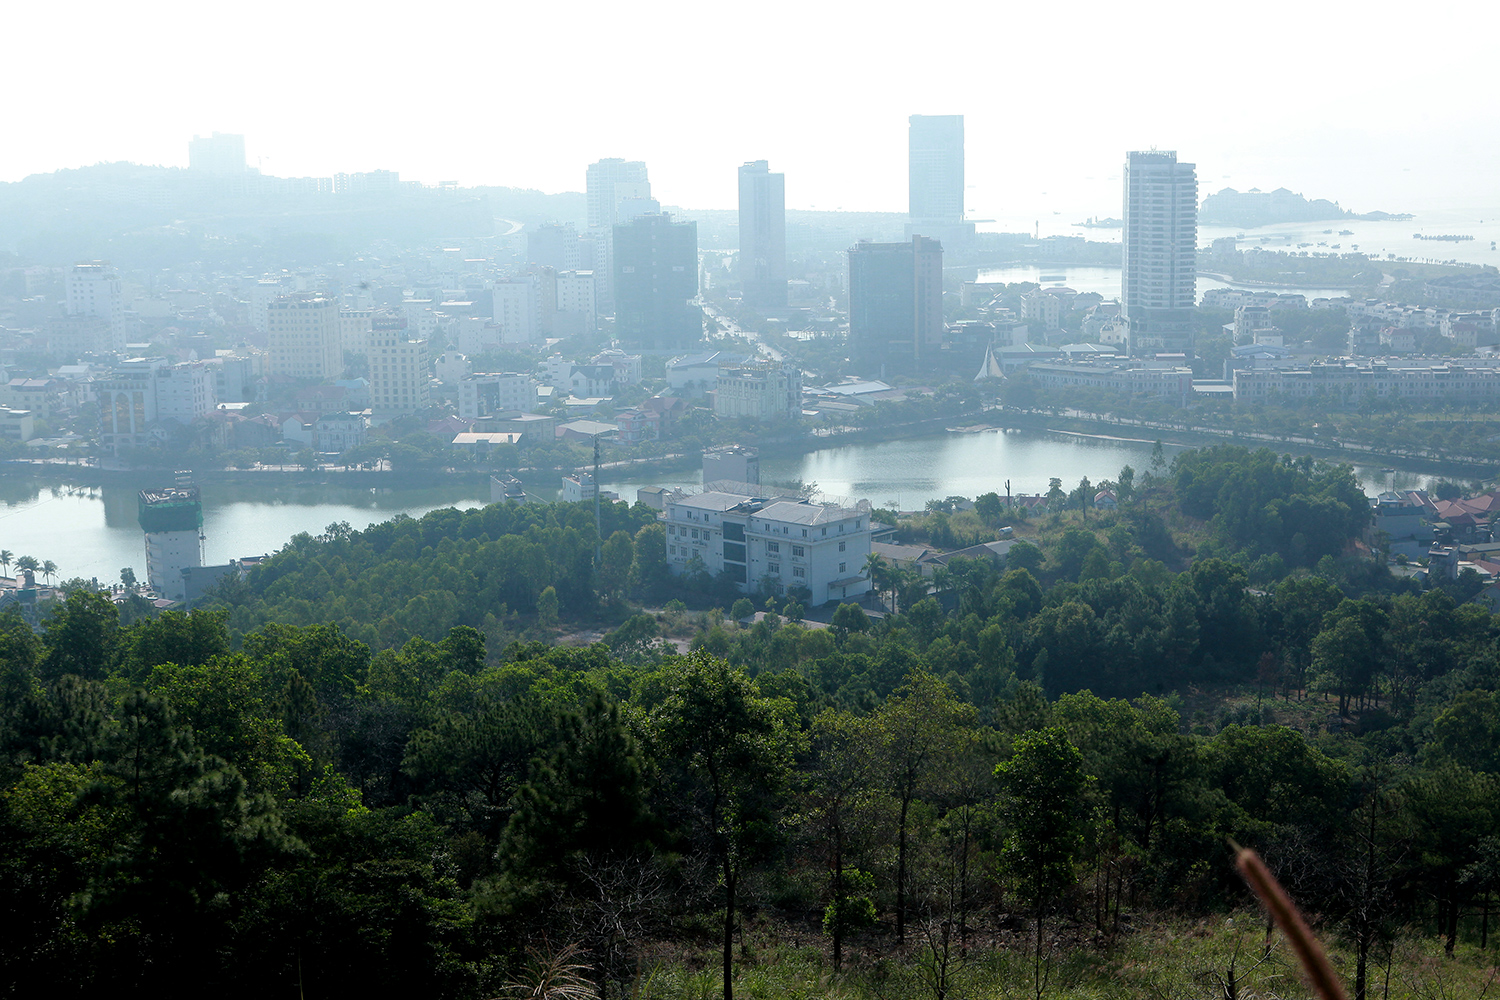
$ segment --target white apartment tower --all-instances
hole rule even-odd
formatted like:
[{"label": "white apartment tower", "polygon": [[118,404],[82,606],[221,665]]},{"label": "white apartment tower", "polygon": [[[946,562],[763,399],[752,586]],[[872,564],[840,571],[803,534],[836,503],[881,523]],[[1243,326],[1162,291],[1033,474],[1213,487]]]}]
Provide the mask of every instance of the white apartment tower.
[{"label": "white apartment tower", "polygon": [[322,380],[336,378],[343,372],[343,353],[339,306],[336,299],[316,293],[298,293],[278,298],[269,304],[267,312],[269,343],[270,374]]},{"label": "white apartment tower", "polygon": [[1147,355],[1162,352],[1192,352],[1196,298],[1196,240],[1197,184],[1194,164],[1178,162],[1175,151],[1151,151],[1128,152],[1124,173],[1122,316],[1129,324],[1130,354]]},{"label": "white apartment tower", "polygon": [[77,263],[68,278],[66,311],[71,316],[90,316],[106,320],[109,325],[110,351],[124,351],[126,335],[122,281],[106,260]]},{"label": "white apartment tower", "polygon": [[406,320],[398,317],[376,317],[371,324],[369,358],[371,405],[375,413],[388,416],[412,413],[427,408],[430,404],[429,344],[424,340],[409,340]]}]

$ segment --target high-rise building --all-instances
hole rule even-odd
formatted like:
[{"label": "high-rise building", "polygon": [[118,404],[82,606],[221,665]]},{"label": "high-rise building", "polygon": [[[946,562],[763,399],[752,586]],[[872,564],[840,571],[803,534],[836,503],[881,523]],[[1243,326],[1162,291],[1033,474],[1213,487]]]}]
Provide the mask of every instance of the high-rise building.
[{"label": "high-rise building", "polygon": [[651,197],[646,165],[641,161],[628,161],[617,158],[607,158],[593,163],[587,168],[586,181],[587,220],[589,229],[604,229],[614,225],[618,220],[616,214],[619,201],[628,197]]},{"label": "high-rise building", "polygon": [[850,318],[848,346],[851,359],[871,373],[876,366],[891,368],[890,374],[911,371],[927,361],[930,354],[941,347],[944,329],[942,309],[942,244],[935,240],[916,235],[908,243],[883,243],[861,242],[848,250]]},{"label": "high-rise building", "polygon": [[922,235],[941,241],[960,242],[973,236],[974,225],[964,221],[965,177],[964,148],[964,119],[962,115],[912,115],[909,119],[909,217],[906,236]]},{"label": "high-rise building", "polygon": [[1130,354],[1192,352],[1196,298],[1196,238],[1197,186],[1194,164],[1178,163],[1175,151],[1149,151],[1128,152],[1124,175],[1122,317],[1128,322]]},{"label": "high-rise building", "polygon": [[702,339],[702,311],[688,302],[698,294],[698,263],[696,222],[674,223],[670,214],[647,214],[613,228],[616,301],[616,337],[627,345],[654,350],[676,350]]},{"label": "high-rise building", "polygon": [[186,594],[183,570],[203,566],[202,507],[200,494],[197,486],[174,486],[140,491],[138,501],[138,521],[145,534],[148,582],[152,590],[170,600],[185,600]]},{"label": "high-rise building", "polygon": [[569,224],[546,224],[529,231],[527,235],[527,261],[532,264],[552,267],[558,272],[579,270],[582,266],[582,242],[573,225]]},{"label": "high-rise building", "polygon": [[372,319],[369,356],[371,404],[376,414],[391,415],[410,413],[427,408],[430,404],[430,370],[427,341],[408,339],[408,323],[403,317],[387,316]]},{"label": "high-rise building", "polygon": [[616,225],[650,211],[651,195],[646,165],[641,161],[628,161],[617,158],[607,158],[593,163],[586,170],[586,203],[589,234],[594,243],[594,266],[597,306],[607,313],[614,305],[613,229]]},{"label": "high-rise building", "polygon": [[344,371],[342,334],[338,299],[313,292],[285,295],[269,303],[267,313],[269,344],[270,374],[324,380],[336,378]]},{"label": "high-rise building", "polygon": [[215,133],[208,137],[194,136],[189,145],[189,166],[191,170],[217,175],[245,174],[246,170],[244,135]]},{"label": "high-rise building", "polygon": [[739,231],[740,249],[738,263],[744,302],[756,308],[785,308],[787,301],[784,173],[770,173],[767,160],[745,163],[739,169]]},{"label": "high-rise building", "polygon": [[122,282],[107,260],[77,263],[68,277],[66,311],[69,316],[93,316],[107,321],[110,327],[108,350],[124,351],[126,340],[126,326]]}]

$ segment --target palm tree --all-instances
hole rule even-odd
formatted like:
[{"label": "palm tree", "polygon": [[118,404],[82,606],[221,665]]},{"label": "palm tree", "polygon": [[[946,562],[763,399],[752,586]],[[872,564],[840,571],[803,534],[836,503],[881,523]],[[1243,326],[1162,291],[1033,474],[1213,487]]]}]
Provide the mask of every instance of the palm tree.
[{"label": "palm tree", "polygon": [[58,568],[54,561],[48,560],[43,562],[40,568],[44,577],[50,585],[53,577],[57,571]]},{"label": "palm tree", "polygon": [[23,573],[28,571],[34,574],[39,569],[40,565],[39,561],[35,557],[29,556],[22,556],[15,560],[15,565],[18,571]]},{"label": "palm tree", "polygon": [[889,578],[888,569],[886,562],[881,554],[872,552],[866,558],[863,569],[868,576],[877,595],[883,590],[886,582]]},{"label": "palm tree", "polygon": [[0,549],[0,566],[3,566],[7,577],[9,574],[9,570],[13,557],[13,553],[7,549]]}]

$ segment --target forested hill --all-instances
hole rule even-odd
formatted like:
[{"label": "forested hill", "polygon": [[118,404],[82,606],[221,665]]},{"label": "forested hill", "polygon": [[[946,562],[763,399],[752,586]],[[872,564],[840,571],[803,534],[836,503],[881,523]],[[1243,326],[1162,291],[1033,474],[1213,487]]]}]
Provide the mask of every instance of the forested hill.
[{"label": "forested hill", "polygon": [[[217,995],[412,993],[441,996],[695,997],[718,993],[725,971],[744,996],[953,997],[1016,992],[1190,996],[1235,965],[1240,990],[1284,992],[1290,959],[1259,921],[1220,919],[1252,903],[1231,867],[1228,838],[1259,849],[1313,918],[1352,983],[1389,970],[1393,996],[1474,995],[1482,988],[1488,909],[1500,875],[1500,626],[1485,610],[1393,578],[1345,543],[1358,524],[1348,471],[1226,447],[1111,480],[1121,511],[1073,510],[1059,485],[1053,511],[1016,526],[1040,544],[1013,547],[1010,568],[958,560],[931,585],[873,566],[900,612],[878,620],[849,604],[817,628],[785,597],[750,628],[725,620],[716,581],[695,578],[676,591],[660,574],[658,527],[646,509],[608,508],[602,559],[595,568],[591,508],[491,507],[297,539],[209,610],[151,615],[80,590],[50,612],[39,635],[14,614],[0,615],[0,886],[10,919],[0,945],[7,992],[175,994],[184,982]],[[935,511],[902,531],[978,532],[1007,513],[982,497],[973,510]],[[615,622],[602,644],[553,646],[562,630]],[[682,657],[663,635],[697,647]]]}]

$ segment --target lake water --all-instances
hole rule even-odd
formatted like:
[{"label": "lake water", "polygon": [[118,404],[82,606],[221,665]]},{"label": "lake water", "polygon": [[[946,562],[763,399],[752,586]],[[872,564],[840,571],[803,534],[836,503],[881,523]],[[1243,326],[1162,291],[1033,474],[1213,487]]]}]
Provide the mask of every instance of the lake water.
[{"label": "lake water", "polygon": [[[978,274],[978,281],[999,283],[1035,282],[1045,287],[1066,286],[1080,293],[1095,292],[1108,299],[1118,299],[1121,293],[1121,269],[1117,267],[1053,266],[1046,267],[1028,266],[981,269]],[[1197,279],[1197,290],[1200,303],[1204,292],[1214,288],[1231,288],[1282,293],[1288,292],[1306,295],[1309,300],[1321,297],[1342,297],[1350,294],[1345,288],[1306,288],[1287,286],[1247,285],[1224,281],[1199,275]]]},{"label": "lake water", "polygon": [[[1139,474],[1150,466],[1151,441],[1016,430],[951,433],[825,449],[800,456],[763,460],[763,482],[814,484],[828,498],[858,500],[909,510],[922,508],[929,499],[1006,492],[1007,479],[1013,494],[1044,494],[1053,475],[1072,488],[1085,475],[1093,481],[1115,477],[1123,465],[1131,464]],[[387,491],[324,485],[208,484],[203,485],[205,557],[209,564],[273,552],[299,531],[316,535],[339,520],[360,529],[403,513],[415,517],[443,507],[472,508],[488,503],[487,489],[472,484]],[[130,566],[141,580],[145,578],[144,539],[137,522],[137,487],[117,486],[77,490],[58,484],[12,477],[0,481],[0,547],[58,564],[58,579],[96,577],[103,583],[117,581],[122,567]],[[702,481],[696,470],[605,481],[605,488],[632,502],[641,486],[698,487]],[[1367,493],[1386,488],[1387,478],[1375,467],[1355,468]],[[1416,488],[1427,484],[1425,475],[1398,472],[1394,485]],[[556,498],[557,483],[541,481],[526,484],[538,497]],[[1168,461],[1183,448],[1163,446]]]}]

